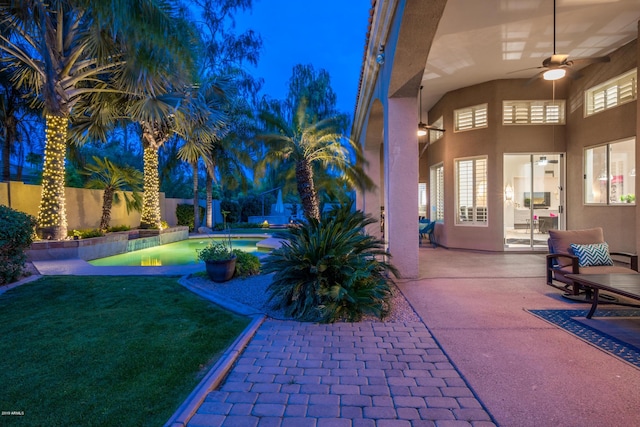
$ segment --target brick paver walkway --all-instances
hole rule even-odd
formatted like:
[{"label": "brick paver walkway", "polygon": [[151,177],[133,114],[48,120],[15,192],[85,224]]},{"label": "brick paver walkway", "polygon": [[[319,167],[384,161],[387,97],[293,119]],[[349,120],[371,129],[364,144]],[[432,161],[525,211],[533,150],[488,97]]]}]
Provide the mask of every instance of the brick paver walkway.
[{"label": "brick paver walkway", "polygon": [[339,323],[324,325],[267,319],[259,329],[220,388],[210,393],[189,422],[188,427],[236,426],[283,427],[412,427],[423,426],[452,427],[464,426],[485,427],[494,426],[490,417],[422,323],[387,323],[377,322]]}]

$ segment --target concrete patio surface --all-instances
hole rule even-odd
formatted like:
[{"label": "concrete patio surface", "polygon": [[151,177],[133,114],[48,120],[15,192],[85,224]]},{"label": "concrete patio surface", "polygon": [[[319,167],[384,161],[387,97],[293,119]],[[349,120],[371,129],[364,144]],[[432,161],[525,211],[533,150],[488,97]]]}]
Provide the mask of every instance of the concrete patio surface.
[{"label": "concrete patio surface", "polygon": [[[571,302],[561,297],[561,291],[546,285],[544,255],[499,253],[493,254],[425,248],[420,253],[421,279],[400,283],[400,288],[455,366],[500,426],[531,426],[631,426],[640,424],[640,370],[525,311],[529,309],[583,309],[590,305]],[[638,328],[640,319],[630,321]],[[614,305],[598,305],[610,308]]]}]

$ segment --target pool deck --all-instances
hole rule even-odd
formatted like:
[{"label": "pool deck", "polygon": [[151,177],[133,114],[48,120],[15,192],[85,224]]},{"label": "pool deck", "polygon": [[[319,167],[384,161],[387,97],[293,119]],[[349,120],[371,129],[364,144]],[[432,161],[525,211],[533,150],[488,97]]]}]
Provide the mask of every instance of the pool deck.
[{"label": "pool deck", "polygon": [[[271,250],[281,248],[283,239],[278,238],[273,236],[269,233],[251,233],[233,234],[233,233],[229,236],[233,239],[252,238],[260,238],[264,239],[256,243],[257,249],[264,249]],[[198,234],[190,235],[189,238],[190,239],[215,238],[226,237],[226,235],[218,233],[212,233],[208,234]]]},{"label": "pool deck", "polygon": [[90,264],[86,261],[79,259],[66,259],[62,260],[53,260],[33,261],[33,264],[41,275],[90,275],[111,276],[134,275],[157,275],[182,276],[195,273],[199,271],[203,271],[205,267],[202,263],[198,264],[177,266],[119,266],[115,267],[111,266],[95,266]]}]

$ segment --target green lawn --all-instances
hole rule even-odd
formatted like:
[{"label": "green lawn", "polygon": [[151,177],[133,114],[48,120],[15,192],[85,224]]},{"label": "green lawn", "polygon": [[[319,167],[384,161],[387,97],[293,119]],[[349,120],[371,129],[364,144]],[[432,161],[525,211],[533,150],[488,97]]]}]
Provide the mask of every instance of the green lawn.
[{"label": "green lawn", "polygon": [[94,277],[48,276],[0,295],[0,410],[23,412],[23,416],[0,416],[0,425],[83,426],[157,426],[165,423],[215,361],[249,323],[249,319],[228,312],[196,296],[178,284],[175,277]]}]

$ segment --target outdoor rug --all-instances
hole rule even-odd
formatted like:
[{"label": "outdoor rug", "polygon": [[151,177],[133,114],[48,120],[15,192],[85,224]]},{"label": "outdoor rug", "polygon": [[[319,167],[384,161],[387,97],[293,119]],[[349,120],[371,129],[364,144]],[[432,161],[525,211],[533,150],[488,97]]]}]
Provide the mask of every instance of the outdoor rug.
[{"label": "outdoor rug", "polygon": [[626,362],[640,369],[640,309],[602,309],[598,308],[592,319],[586,319],[587,310],[527,310],[532,314],[560,328]]}]

